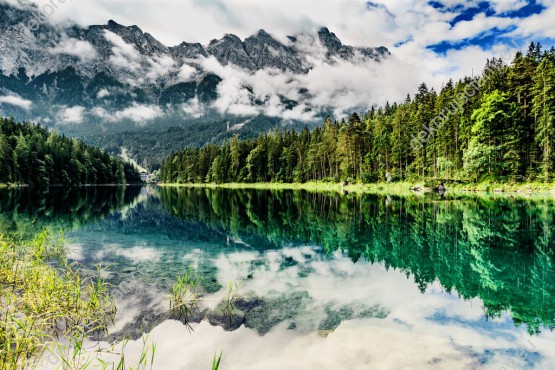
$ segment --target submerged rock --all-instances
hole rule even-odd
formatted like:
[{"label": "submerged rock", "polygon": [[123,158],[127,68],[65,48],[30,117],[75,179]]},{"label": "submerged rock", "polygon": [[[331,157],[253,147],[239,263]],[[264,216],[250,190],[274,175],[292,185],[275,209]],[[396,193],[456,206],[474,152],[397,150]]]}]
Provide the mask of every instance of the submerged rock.
[{"label": "submerged rock", "polygon": [[326,309],[327,316],[320,324],[318,329],[321,331],[333,331],[340,325],[342,321],[357,319],[372,318],[376,318],[383,319],[387,317],[389,313],[385,308],[377,305],[370,307],[347,305],[338,308],[328,307]]}]

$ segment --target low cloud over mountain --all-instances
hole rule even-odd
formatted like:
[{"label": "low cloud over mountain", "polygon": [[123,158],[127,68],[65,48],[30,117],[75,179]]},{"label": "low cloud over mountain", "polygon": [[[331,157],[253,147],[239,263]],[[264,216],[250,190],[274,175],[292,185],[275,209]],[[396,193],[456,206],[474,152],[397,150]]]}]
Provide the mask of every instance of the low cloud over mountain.
[{"label": "low cloud over mountain", "polygon": [[[89,122],[117,123],[123,121],[143,124],[165,117],[187,120],[204,116],[219,117],[252,117],[259,116],[278,117],[285,122],[314,122],[327,113],[339,115],[357,109],[364,109],[382,102],[384,96],[399,95],[403,89],[381,81],[382,74],[394,71],[397,61],[385,47],[355,47],[344,45],[338,37],[326,28],[299,34],[280,41],[264,30],[242,40],[231,33],[205,44],[184,42],[170,48],[136,26],[124,26],[110,20],[107,24],[83,27],[72,24],[52,24],[38,16],[35,5],[0,3],[0,106],[3,112],[26,118],[40,117],[47,123],[67,126]],[[40,21],[38,27],[33,24],[34,19]]]}]

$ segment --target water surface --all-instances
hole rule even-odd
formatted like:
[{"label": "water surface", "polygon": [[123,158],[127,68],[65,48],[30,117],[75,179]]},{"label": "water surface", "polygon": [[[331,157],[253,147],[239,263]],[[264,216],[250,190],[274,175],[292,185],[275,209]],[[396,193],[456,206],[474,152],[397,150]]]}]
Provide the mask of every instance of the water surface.
[{"label": "water surface", "polygon": [[[430,368],[555,369],[555,268],[554,202],[550,200],[479,197],[404,197],[283,191],[168,188],[145,187],[0,190],[1,230],[30,235],[37,228],[47,227],[67,232],[73,260],[81,262],[86,273],[99,264],[108,267],[104,275],[111,284],[121,310],[108,339],[139,338],[145,330],[158,345],[156,363],[159,369],[209,369],[214,352],[224,351],[223,368],[247,369]],[[193,270],[200,280],[200,305],[188,322],[169,311],[168,295],[177,276]],[[232,313],[224,309],[230,282],[234,299]],[[130,357],[141,343],[129,344]]]}]

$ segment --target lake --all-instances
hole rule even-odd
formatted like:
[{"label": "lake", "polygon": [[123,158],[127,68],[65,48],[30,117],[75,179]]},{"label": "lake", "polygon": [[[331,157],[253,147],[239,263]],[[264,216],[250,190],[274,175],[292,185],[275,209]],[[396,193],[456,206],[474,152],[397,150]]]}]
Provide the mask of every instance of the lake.
[{"label": "lake", "polygon": [[[66,233],[71,259],[80,263],[84,274],[92,273],[100,263],[103,277],[110,283],[119,308],[117,318],[106,340],[131,339],[125,352],[132,359],[140,350],[142,332],[150,332],[149,341],[157,342],[155,369],[209,369],[215,353],[223,352],[222,369],[482,369],[555,369],[555,201],[546,198],[517,199],[509,197],[416,195],[407,197],[289,191],[240,190],[151,187],[30,188],[0,189],[0,230],[27,236],[44,227]],[[188,272],[198,278],[198,307],[186,316],[170,311],[169,296],[177,277]]]}]

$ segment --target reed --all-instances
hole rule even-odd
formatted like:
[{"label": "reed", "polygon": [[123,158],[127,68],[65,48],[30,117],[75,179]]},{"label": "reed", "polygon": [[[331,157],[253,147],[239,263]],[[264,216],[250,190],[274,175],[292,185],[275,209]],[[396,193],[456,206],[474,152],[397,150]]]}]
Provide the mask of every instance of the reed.
[{"label": "reed", "polygon": [[191,268],[189,271],[182,276],[177,276],[177,282],[173,285],[170,297],[170,310],[175,313],[179,314],[179,318],[183,320],[189,331],[194,331],[190,323],[190,319],[193,313],[198,310],[199,294],[198,295],[199,279]]},{"label": "reed", "polygon": [[212,370],[218,370],[220,366],[221,361],[223,353],[224,352],[220,352],[219,356],[215,355],[214,356],[214,357],[212,365]]},{"label": "reed", "polygon": [[238,284],[233,282],[229,283],[228,289],[224,303],[223,311],[224,315],[228,317],[231,325],[233,316],[236,312],[234,303],[240,298],[238,292],[239,288]]},{"label": "reed", "polygon": [[[144,340],[143,351],[136,367],[128,367],[124,356],[125,340],[106,349],[99,348],[95,345],[93,349],[83,347],[87,340],[107,331],[109,324],[113,322],[117,310],[109,292],[108,285],[100,276],[102,269],[99,265],[96,276],[84,277],[76,263],[69,263],[63,237],[50,235],[47,231],[43,231],[29,241],[23,241],[16,238],[0,235],[0,370],[24,369],[32,369],[50,364],[59,369],[87,369],[92,367],[106,369],[146,369],[148,364],[152,367],[156,345],[148,343]],[[105,354],[117,359],[109,363],[100,358]],[[121,347],[121,351],[114,351],[116,347]]]}]

